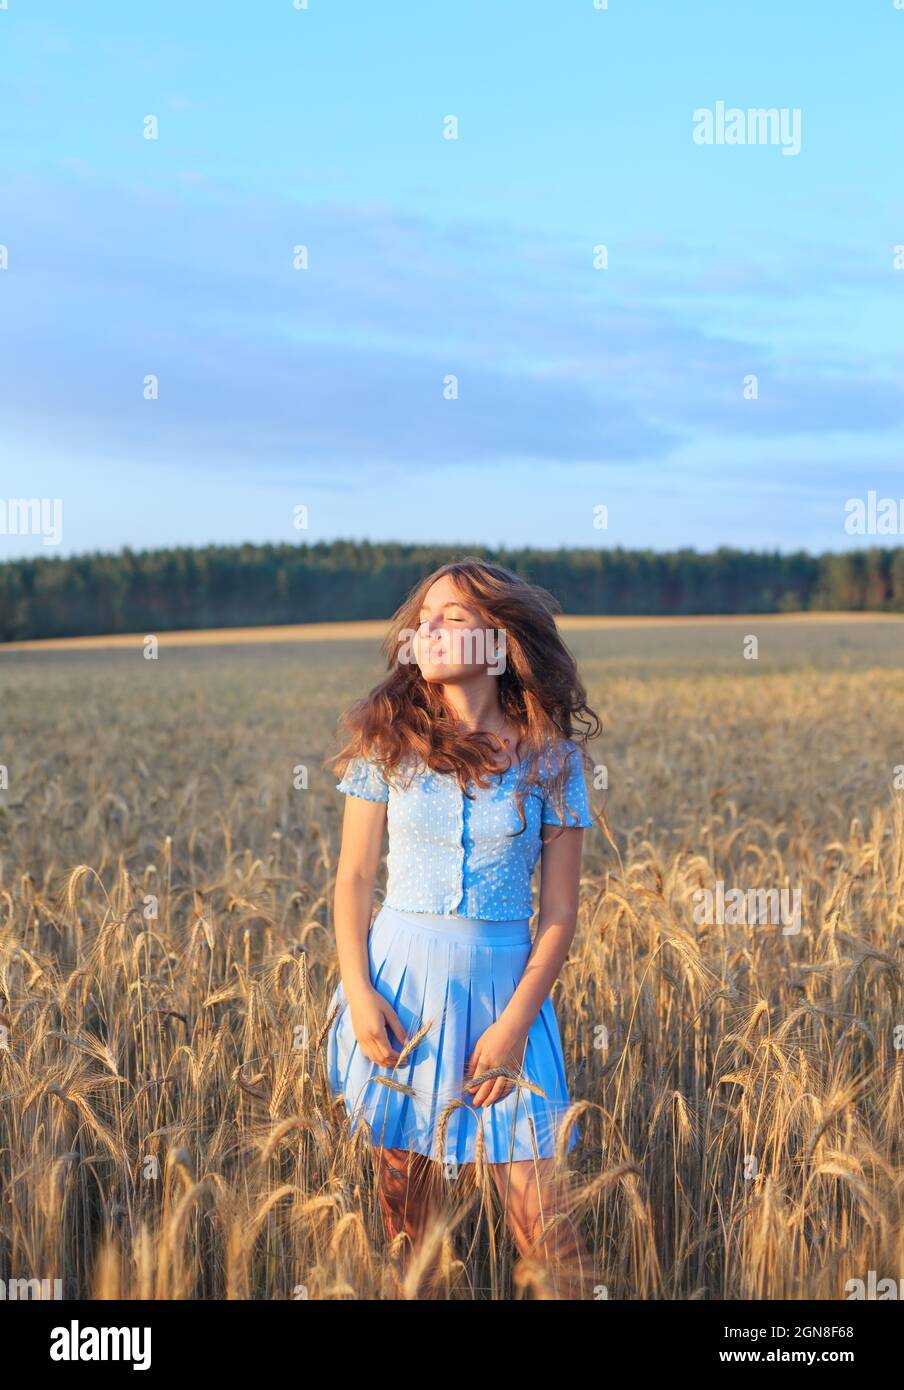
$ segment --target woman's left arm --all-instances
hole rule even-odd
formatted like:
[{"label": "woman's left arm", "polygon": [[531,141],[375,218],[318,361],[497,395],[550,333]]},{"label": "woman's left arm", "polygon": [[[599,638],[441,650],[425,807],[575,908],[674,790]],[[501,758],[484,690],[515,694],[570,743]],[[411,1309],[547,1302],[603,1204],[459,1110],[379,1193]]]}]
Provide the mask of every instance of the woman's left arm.
[{"label": "woman's left arm", "polygon": [[[497,1020],[482,1035],[472,1056],[469,1074],[476,1075],[502,1066],[516,1071],[521,1067],[527,1035],[567,958],[575,931],[578,908],[583,829],[544,824],[538,930],[524,972],[511,998]],[[504,1077],[484,1082],[471,1098],[474,1106],[493,1104],[511,1090],[513,1084]]]}]

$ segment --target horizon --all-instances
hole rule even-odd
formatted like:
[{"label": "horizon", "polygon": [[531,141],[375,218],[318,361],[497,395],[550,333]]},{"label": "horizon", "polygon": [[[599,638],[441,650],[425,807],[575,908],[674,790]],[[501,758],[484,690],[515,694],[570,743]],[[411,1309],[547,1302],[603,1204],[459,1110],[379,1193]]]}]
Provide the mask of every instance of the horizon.
[{"label": "horizon", "polygon": [[[488,545],[477,541],[417,540],[354,538],[347,536],[297,541],[272,539],[266,540],[209,541],[138,546],[127,543],[115,548],[100,548],[70,552],[54,547],[7,557],[0,556],[0,566],[45,560],[65,562],[91,558],[115,558],[127,553],[137,556],[150,555],[172,551],[202,552],[213,549],[235,550],[279,547],[288,550],[297,550],[336,546],[402,547],[417,550],[454,550],[461,557],[480,550],[536,553],[553,555],[561,552],[595,554],[601,547],[589,545]],[[804,546],[786,549],[778,546],[746,547],[719,544],[707,550],[691,544],[662,549],[647,545],[628,546],[620,544],[606,547],[607,553],[646,554],[661,557],[690,552],[704,559],[725,551],[740,556],[778,556],[785,559],[801,556],[814,560],[836,557],[861,555],[871,551],[886,551],[904,548],[904,539],[889,538],[890,544],[880,544],[882,538],[870,537],[868,544],[829,550],[814,550]]]}]

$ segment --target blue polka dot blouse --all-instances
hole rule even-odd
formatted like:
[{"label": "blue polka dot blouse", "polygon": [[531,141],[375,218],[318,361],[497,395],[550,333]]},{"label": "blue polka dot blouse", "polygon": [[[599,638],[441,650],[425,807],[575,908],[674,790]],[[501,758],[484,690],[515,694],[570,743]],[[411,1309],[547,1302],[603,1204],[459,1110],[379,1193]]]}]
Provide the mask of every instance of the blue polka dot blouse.
[{"label": "blue polka dot blouse", "polygon": [[[524,798],[525,830],[519,834],[521,824],[514,795],[523,761],[494,776],[488,787],[469,786],[470,798],[465,796],[453,774],[439,774],[421,764],[409,786],[389,784],[370,760],[360,757],[349,764],[337,790],[372,801],[386,802],[389,842],[386,905],[401,911],[425,912],[494,921],[528,918],[532,912],[531,879],[542,848],[541,825],[563,823],[540,785],[532,787]],[[567,761],[564,788],[566,825],[586,828],[592,825],[580,752],[571,740],[562,740],[559,747]],[[548,763],[540,767],[546,777],[552,769]]]}]

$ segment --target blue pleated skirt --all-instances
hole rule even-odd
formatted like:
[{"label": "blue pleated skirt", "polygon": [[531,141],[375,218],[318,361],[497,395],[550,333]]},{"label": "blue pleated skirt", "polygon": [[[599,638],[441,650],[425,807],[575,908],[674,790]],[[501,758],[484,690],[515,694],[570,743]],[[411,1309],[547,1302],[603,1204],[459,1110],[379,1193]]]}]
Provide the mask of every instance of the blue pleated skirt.
[{"label": "blue pleated skirt", "polygon": [[[353,1133],[363,1119],[374,1145],[415,1151],[449,1165],[474,1162],[479,1129],[483,1131],[486,1162],[501,1163],[551,1157],[569,1100],[560,1035],[551,998],[545,1000],[530,1030],[521,1075],[537,1089],[520,1086],[492,1105],[475,1109],[464,1087],[466,1065],[482,1033],[500,1016],[520,980],[531,949],[528,919],[507,923],[399,910],[383,906],[370,929],[368,943],[371,983],[391,1003],[409,1039],[429,1022],[431,1026],[424,1038],[395,1069],[383,1068],[366,1059],[357,1043],[341,982],[329,1005],[341,1007],[327,1038],[327,1069],[333,1095],[344,1099]],[[404,1092],[380,1084],[380,1076],[401,1084]],[[444,1120],[445,1148],[439,1153],[437,1139]],[[578,1141],[577,1125],[572,1125],[568,1149]],[[401,1045],[388,1033],[396,1052]]]}]

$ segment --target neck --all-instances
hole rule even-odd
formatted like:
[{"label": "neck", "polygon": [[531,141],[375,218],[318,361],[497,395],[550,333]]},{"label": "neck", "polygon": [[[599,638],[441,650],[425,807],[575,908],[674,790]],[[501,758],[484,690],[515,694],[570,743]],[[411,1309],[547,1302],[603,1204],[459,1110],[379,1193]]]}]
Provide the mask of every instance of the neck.
[{"label": "neck", "polygon": [[453,715],[468,729],[487,729],[492,733],[503,718],[499,702],[495,678],[483,676],[474,680],[443,686],[443,695]]}]

